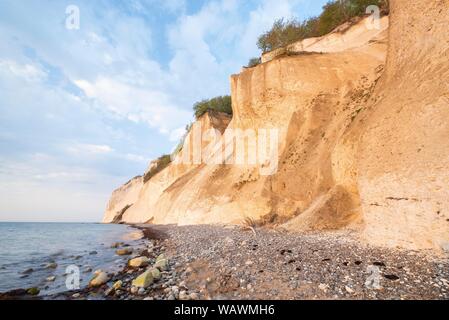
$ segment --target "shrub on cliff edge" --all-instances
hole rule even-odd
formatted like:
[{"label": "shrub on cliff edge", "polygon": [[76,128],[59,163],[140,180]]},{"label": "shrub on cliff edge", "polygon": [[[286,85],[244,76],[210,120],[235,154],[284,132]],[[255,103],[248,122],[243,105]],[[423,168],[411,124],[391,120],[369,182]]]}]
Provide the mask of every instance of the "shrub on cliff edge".
[{"label": "shrub on cliff edge", "polygon": [[261,58],[257,57],[259,58],[251,58],[248,63],[247,67],[250,68],[252,68],[260,64],[261,64]]},{"label": "shrub on cliff edge", "polygon": [[143,178],[144,183],[148,182],[151,178],[164,169],[172,162],[171,157],[170,155],[164,155],[160,157],[155,161],[155,165],[144,175],[144,180]]},{"label": "shrub on cliff edge", "polygon": [[323,6],[323,11],[320,16],[311,18],[302,22],[294,19],[290,20],[279,19],[275,21],[271,29],[259,37],[257,44],[259,48],[265,53],[276,49],[284,47],[292,43],[308,38],[322,36],[329,33],[340,25],[348,21],[352,18],[365,15],[367,7],[374,4],[380,8],[382,14],[388,14],[389,5],[387,0],[333,0]]},{"label": "shrub on cliff edge", "polygon": [[209,110],[213,110],[226,113],[232,115],[232,104],[231,97],[227,95],[228,96],[220,96],[210,99],[206,99],[196,103],[193,108],[195,113],[195,116],[197,120],[204,114]]}]

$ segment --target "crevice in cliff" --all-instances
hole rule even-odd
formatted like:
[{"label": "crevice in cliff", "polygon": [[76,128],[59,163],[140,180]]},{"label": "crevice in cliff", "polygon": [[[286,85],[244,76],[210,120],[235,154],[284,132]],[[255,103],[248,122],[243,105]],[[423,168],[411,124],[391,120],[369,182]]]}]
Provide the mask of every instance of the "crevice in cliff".
[{"label": "crevice in cliff", "polygon": [[119,224],[122,223],[123,216],[128,209],[132,207],[132,204],[128,205],[127,205],[116,214],[111,223],[115,224]]}]

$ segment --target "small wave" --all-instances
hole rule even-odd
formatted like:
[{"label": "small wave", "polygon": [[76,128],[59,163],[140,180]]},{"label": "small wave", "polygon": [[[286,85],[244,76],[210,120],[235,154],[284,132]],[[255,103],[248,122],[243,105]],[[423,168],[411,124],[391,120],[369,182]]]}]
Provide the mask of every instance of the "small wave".
[{"label": "small wave", "polygon": [[60,256],[64,254],[64,250],[62,249],[56,251],[55,252],[50,254],[49,256],[52,257],[56,257]]}]

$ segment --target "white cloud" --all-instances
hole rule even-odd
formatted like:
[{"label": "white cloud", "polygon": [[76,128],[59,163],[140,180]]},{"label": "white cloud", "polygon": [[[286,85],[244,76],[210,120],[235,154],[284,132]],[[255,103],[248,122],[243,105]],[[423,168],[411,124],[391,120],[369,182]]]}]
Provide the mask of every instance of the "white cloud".
[{"label": "white cloud", "polygon": [[[116,158],[123,159],[127,161],[146,164],[148,162],[148,158],[142,155],[131,153],[122,153],[118,151],[107,145],[85,144],[77,143],[67,147],[62,147],[66,152],[74,156],[81,158],[87,159],[98,156],[107,156],[111,158]],[[36,160],[43,160],[48,156],[39,154],[34,154],[31,159]],[[55,173],[52,172],[50,176],[54,176]],[[52,158],[47,158],[49,160]]]},{"label": "white cloud", "polygon": [[61,171],[63,172],[51,172],[43,174],[37,174],[33,176],[34,179],[43,181],[47,181],[51,179],[56,180],[59,182],[66,180],[73,182],[74,181],[84,181],[88,179],[89,175],[85,173],[81,172],[67,172]]},{"label": "white cloud", "polygon": [[157,129],[163,133],[167,133],[176,128],[181,124],[186,123],[191,116],[191,113],[180,109],[171,103],[169,96],[166,93],[123,83],[111,78],[101,77],[94,82],[90,82],[85,80],[76,80],[75,84],[84,91],[87,97],[95,99],[110,111],[118,115],[136,122],[144,122]]},{"label": "white cloud", "polygon": [[162,0],[162,5],[166,8],[171,12],[175,12],[185,10],[186,4],[186,0]]},{"label": "white cloud", "polygon": [[9,74],[23,79],[23,80],[32,82],[36,81],[40,81],[44,80],[47,76],[47,74],[41,67],[37,65],[27,64],[20,64],[14,61],[10,60],[0,60],[0,72],[10,73]]},{"label": "white cloud", "polygon": [[150,160],[141,155],[133,154],[128,153],[128,154],[123,155],[122,157],[127,160],[130,161],[134,162],[143,163],[147,164],[149,161]]},{"label": "white cloud", "polygon": [[71,154],[76,155],[102,155],[111,153],[114,151],[110,146],[106,145],[84,144],[77,144],[70,146],[66,147],[66,151]]}]

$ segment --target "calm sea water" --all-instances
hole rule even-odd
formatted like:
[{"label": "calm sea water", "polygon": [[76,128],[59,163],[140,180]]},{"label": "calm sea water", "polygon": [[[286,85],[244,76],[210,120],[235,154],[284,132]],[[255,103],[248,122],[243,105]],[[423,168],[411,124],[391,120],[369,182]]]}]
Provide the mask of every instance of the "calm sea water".
[{"label": "calm sea water", "polygon": [[[116,250],[110,247],[115,242],[123,241],[135,245],[143,244],[143,240],[132,240],[136,233],[136,229],[122,225],[114,225],[79,223],[0,223],[0,292],[20,288],[39,287],[42,294],[51,294],[66,290],[66,267],[75,265],[79,267],[81,278],[81,287],[86,286],[92,275],[93,271],[100,269],[107,271],[115,271],[121,268],[126,262],[127,257],[120,257],[114,254]],[[54,261],[57,265],[57,269],[49,269],[45,266]],[[45,279],[52,276],[56,276],[56,281],[50,282]],[[33,269],[32,272],[24,273],[26,269]]]}]

